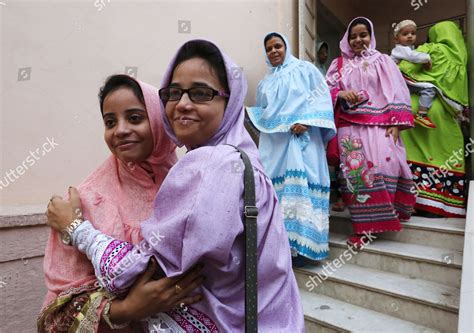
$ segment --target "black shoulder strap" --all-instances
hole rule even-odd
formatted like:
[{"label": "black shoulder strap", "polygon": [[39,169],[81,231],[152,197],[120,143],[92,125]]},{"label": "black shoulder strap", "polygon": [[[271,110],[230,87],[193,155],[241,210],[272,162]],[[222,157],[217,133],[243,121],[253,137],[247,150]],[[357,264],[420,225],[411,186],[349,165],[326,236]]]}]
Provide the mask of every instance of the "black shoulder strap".
[{"label": "black shoulder strap", "polygon": [[254,142],[257,146],[257,148],[259,144],[259,140],[260,132],[250,119],[248,112],[246,107],[244,107],[245,111],[244,124],[244,126]]},{"label": "black shoulder strap", "polygon": [[256,207],[254,175],[252,165],[248,156],[245,152],[234,146],[230,145],[239,151],[244,164],[244,214],[245,250],[246,257],[245,264],[245,333],[254,333],[258,332],[258,316],[257,297],[258,293],[257,282],[257,224],[258,208]]}]

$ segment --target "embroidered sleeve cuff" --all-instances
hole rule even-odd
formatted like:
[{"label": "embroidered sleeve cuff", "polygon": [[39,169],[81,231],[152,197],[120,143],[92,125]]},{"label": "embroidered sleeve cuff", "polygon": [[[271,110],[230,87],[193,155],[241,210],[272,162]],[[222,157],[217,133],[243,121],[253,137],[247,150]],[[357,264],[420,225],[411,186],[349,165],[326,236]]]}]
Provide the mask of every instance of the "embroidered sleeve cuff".
[{"label": "embroidered sleeve cuff", "polygon": [[83,247],[87,241],[87,237],[84,237],[91,232],[95,231],[95,229],[90,222],[90,221],[86,220],[82,223],[73,231],[72,236],[72,244],[82,252],[86,253],[84,252],[86,251],[82,250]]}]

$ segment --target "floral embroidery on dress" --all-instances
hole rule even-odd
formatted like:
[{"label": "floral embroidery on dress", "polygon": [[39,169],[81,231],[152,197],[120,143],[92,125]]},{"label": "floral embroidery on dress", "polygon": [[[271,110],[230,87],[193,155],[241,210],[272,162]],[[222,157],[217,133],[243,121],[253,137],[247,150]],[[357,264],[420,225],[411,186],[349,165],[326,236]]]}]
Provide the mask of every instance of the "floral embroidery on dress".
[{"label": "floral embroidery on dress", "polygon": [[89,307],[87,311],[84,315],[84,318],[80,322],[76,332],[79,333],[86,333],[95,332],[100,322],[100,318],[98,309],[102,303],[103,297],[104,292],[96,292],[90,296]]},{"label": "floral embroidery on dress", "polygon": [[362,149],[363,145],[361,139],[346,135],[342,137],[340,144],[341,160],[341,169],[346,176],[347,180],[347,186],[351,193],[353,194],[354,200],[360,203],[364,203],[372,197],[368,194],[359,194],[361,187],[371,188],[374,186],[375,172],[375,167],[372,161],[367,161]]},{"label": "floral embroidery on dress", "polygon": [[89,312],[97,309],[96,303],[92,304],[90,303],[97,298],[91,297],[99,294],[94,290],[96,289],[95,285],[84,285],[79,287],[73,287],[63,292],[42,311],[38,318],[37,324],[38,326],[38,332],[63,333],[67,333],[75,323],[75,321],[79,321],[79,317],[82,313],[82,318],[88,318],[89,322],[85,324],[90,326],[91,318],[93,323],[93,314],[86,315]]}]

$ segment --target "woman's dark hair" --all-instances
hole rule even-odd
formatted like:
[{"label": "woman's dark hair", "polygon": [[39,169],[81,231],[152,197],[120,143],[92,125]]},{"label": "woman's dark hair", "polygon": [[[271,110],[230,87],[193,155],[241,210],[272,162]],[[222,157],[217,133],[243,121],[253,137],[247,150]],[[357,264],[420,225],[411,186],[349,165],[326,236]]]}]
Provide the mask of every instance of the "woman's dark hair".
[{"label": "woman's dark hair", "polygon": [[266,45],[267,41],[274,37],[276,37],[280,38],[283,42],[285,46],[285,50],[287,47],[286,43],[283,37],[277,33],[271,33],[267,35],[264,40],[264,47],[266,47]]},{"label": "woman's dark hair", "polygon": [[181,47],[176,57],[173,67],[173,72],[179,64],[190,59],[197,58],[204,59],[208,64],[212,72],[217,75],[219,82],[227,93],[229,90],[226,69],[223,57],[219,49],[213,43],[202,40],[194,40],[186,43]]},{"label": "woman's dark hair", "polygon": [[108,77],[104,85],[100,90],[98,95],[100,104],[101,113],[103,113],[103,104],[105,99],[108,94],[115,91],[120,88],[126,88],[130,89],[141,103],[145,105],[143,93],[140,86],[137,81],[130,77],[122,74],[114,75]]},{"label": "woman's dark hair", "polygon": [[348,40],[350,39],[351,29],[355,26],[360,24],[365,25],[370,36],[372,37],[372,31],[370,23],[367,19],[363,18],[357,18],[351,23],[348,30],[349,32],[348,36]]}]

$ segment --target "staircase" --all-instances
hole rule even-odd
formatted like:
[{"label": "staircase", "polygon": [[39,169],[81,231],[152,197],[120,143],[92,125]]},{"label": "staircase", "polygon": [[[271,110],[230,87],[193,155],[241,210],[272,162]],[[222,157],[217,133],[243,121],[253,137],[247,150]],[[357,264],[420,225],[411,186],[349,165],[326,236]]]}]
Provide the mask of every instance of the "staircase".
[{"label": "staircase", "polygon": [[418,332],[457,332],[461,277],[462,255],[464,241],[465,219],[446,218],[434,219],[415,217],[403,224],[404,230],[398,233],[386,233],[378,234],[377,239],[362,250],[349,249],[346,243],[347,236],[353,232],[347,210],[343,213],[332,213],[330,224],[330,258],[317,266],[308,266],[294,269],[300,291],[304,310],[307,333],[320,332],[395,332],[399,333]]}]

